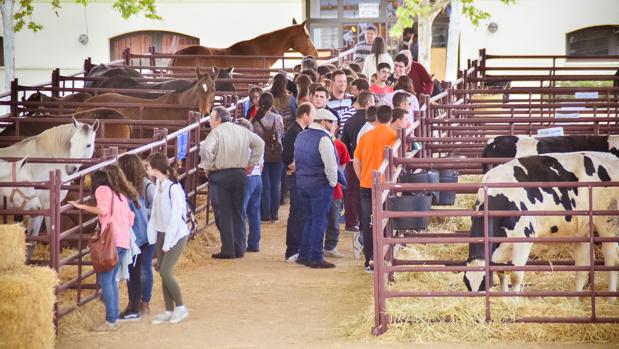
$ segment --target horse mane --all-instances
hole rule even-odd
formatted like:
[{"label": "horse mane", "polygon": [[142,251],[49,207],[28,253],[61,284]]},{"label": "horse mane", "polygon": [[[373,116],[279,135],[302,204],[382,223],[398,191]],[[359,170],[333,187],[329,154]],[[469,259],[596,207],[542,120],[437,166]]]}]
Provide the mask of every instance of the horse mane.
[{"label": "horse mane", "polygon": [[70,150],[70,141],[74,133],[74,128],[73,123],[61,125],[48,129],[37,135],[24,139],[10,147],[19,147],[31,142],[36,142],[37,149],[44,149],[48,151],[49,155],[68,154]]},{"label": "horse mane", "polygon": [[197,83],[199,79],[195,79],[191,84],[183,88],[176,89],[171,93],[183,92],[188,90],[194,87]]}]

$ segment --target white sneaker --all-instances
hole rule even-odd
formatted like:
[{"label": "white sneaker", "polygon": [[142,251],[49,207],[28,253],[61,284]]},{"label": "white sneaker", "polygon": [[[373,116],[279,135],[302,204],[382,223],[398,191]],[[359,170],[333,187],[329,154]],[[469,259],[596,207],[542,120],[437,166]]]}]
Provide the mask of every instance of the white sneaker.
[{"label": "white sneaker", "polygon": [[150,323],[155,325],[169,322],[172,316],[172,312],[168,311],[165,311],[165,312],[158,315],[151,321],[152,322]]},{"label": "white sneaker", "polygon": [[325,249],[324,251],[324,255],[325,257],[338,258],[343,258],[343,255],[336,249],[338,248],[334,248],[330,250]]},{"label": "white sneaker", "polygon": [[295,263],[297,261],[299,254],[297,254],[299,253],[295,254],[287,258],[286,261],[288,263]]},{"label": "white sneaker", "polygon": [[360,257],[361,253],[363,249],[363,245],[360,240],[361,233],[359,232],[355,232],[352,237],[353,253],[354,259],[358,260]]},{"label": "white sneaker", "polygon": [[169,323],[174,324],[178,323],[184,319],[188,316],[188,310],[183,305],[182,307],[178,307],[173,311],[170,320],[169,318]]}]

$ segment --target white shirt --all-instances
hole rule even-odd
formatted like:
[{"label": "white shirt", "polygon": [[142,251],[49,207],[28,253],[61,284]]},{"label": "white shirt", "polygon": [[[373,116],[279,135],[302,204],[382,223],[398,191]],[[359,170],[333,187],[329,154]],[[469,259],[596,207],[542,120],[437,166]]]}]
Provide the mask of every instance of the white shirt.
[{"label": "white shirt", "polygon": [[[164,231],[164,239],[162,248],[165,252],[175,246],[178,241],[189,234],[189,230],[184,220],[187,210],[184,192],[180,184],[174,183],[168,179],[161,183],[157,179],[154,201],[155,208],[154,208],[148,223],[147,232],[148,239],[150,245],[156,243],[157,235],[157,231]],[[164,229],[160,230],[157,227],[157,219],[161,219],[160,224],[163,224]]]},{"label": "white shirt", "polygon": [[366,133],[374,128],[374,127],[371,123],[367,122],[366,122],[359,132],[357,136],[357,144],[359,144],[359,142],[362,136]]}]

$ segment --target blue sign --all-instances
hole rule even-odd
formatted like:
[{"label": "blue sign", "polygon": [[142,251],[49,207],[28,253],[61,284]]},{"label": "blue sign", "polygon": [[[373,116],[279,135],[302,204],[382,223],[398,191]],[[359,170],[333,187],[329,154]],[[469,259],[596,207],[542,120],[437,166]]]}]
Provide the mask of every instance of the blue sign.
[{"label": "blue sign", "polygon": [[186,159],[187,155],[188,141],[188,136],[189,136],[188,132],[184,132],[177,136],[177,157],[176,155],[177,160],[182,160]]}]

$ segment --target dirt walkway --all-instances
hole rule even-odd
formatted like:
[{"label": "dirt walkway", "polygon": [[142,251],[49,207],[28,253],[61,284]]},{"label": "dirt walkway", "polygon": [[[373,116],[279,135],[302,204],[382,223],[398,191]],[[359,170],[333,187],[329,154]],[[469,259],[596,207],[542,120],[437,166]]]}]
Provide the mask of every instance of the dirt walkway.
[{"label": "dirt walkway", "polygon": [[[190,313],[187,320],[175,325],[151,325],[150,321],[155,314],[136,322],[123,323],[119,331],[114,333],[100,334],[83,331],[60,335],[57,342],[57,348],[263,348],[408,348],[414,344],[397,342],[388,336],[376,338],[369,336],[356,339],[344,336],[343,326],[369,309],[372,289],[372,277],[362,271],[361,262],[352,259],[350,233],[342,232],[339,247],[347,258],[334,260],[338,268],[329,270],[315,270],[282,261],[285,236],[285,223],[271,225],[263,225],[263,235],[260,253],[247,253],[245,258],[231,261],[220,261],[207,258],[201,265],[185,268],[177,274],[183,288],[184,298]],[[480,348],[493,347],[510,348],[514,345],[482,345],[440,344],[418,345],[414,347],[433,348]],[[152,307],[154,314],[163,308],[159,286],[154,291]],[[90,303],[87,307],[100,309],[92,312],[102,320],[102,305]],[[592,348],[598,347],[593,345],[573,346],[560,345],[562,349],[581,347]],[[121,304],[126,304],[126,297],[121,297]],[[550,345],[543,348],[559,347]]]}]

